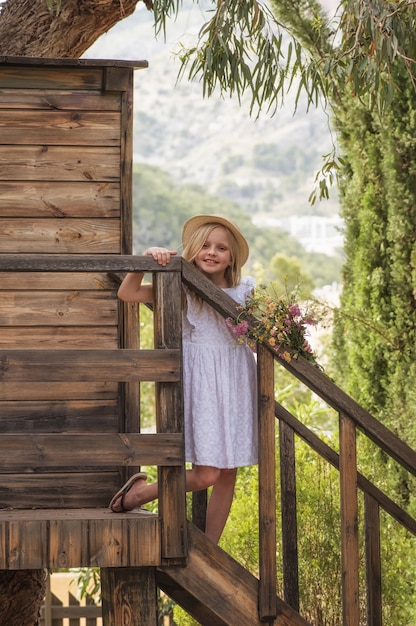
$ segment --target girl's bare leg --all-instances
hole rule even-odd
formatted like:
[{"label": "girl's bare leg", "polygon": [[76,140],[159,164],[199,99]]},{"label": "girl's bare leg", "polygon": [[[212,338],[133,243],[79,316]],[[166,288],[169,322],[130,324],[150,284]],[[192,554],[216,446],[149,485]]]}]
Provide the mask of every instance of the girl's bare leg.
[{"label": "girl's bare leg", "polygon": [[213,542],[218,543],[229,515],[230,509],[232,504],[236,479],[237,473],[237,469],[221,469],[219,478],[213,486],[207,508],[206,525],[206,534]]},{"label": "girl's bare leg", "polygon": [[[121,504],[123,504],[125,510],[130,510],[141,506],[157,498],[158,494],[158,486],[156,482],[152,483],[147,483],[144,478],[135,481],[123,498],[120,496],[113,505],[112,510],[119,513],[123,510]],[[186,471],[186,491],[197,491],[205,489],[213,485],[219,479],[222,470],[213,467],[205,466],[195,466],[191,469]]]}]

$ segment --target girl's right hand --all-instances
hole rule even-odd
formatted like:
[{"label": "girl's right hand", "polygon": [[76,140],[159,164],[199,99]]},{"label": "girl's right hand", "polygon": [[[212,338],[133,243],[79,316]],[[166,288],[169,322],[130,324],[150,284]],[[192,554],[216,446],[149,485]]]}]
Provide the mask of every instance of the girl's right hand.
[{"label": "girl's right hand", "polygon": [[158,264],[163,266],[167,265],[170,261],[171,256],[175,256],[177,253],[177,251],[171,250],[161,247],[151,247],[147,249],[142,254],[152,256],[158,263]]}]

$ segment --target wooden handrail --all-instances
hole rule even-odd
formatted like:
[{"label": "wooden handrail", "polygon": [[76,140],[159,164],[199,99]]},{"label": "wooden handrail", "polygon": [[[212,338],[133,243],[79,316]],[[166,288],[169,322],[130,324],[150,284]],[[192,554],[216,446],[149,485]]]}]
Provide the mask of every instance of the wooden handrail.
[{"label": "wooden handrail", "polygon": [[293,360],[289,363],[279,359],[284,367],[335,410],[346,415],[352,419],[360,430],[412,474],[416,476],[416,452],[402,440],[361,406],[317,368],[300,356],[298,360]]},{"label": "wooden handrail", "polygon": [[[323,441],[311,430],[303,424],[284,407],[275,401],[275,410],[276,418],[285,423],[316,452],[317,452],[335,468],[339,470],[339,454]],[[359,488],[370,497],[391,516],[404,527],[416,536],[416,520],[407,513],[363,475],[358,471],[357,478],[357,483]]]},{"label": "wooden handrail", "polygon": [[0,254],[0,272],[87,272],[180,272],[182,268],[182,258],[173,256],[168,266],[160,266],[151,256],[119,255],[99,254],[95,255],[87,254]]}]

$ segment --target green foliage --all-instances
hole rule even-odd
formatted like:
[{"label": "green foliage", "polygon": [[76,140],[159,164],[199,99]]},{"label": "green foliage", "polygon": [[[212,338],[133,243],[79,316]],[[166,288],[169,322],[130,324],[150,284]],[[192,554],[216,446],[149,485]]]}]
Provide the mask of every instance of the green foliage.
[{"label": "green foliage", "polygon": [[258,521],[258,472],[256,466],[242,468],[238,471],[235,494],[231,511],[226,527],[220,541],[220,546],[230,554],[253,574],[258,576],[258,542],[259,538]]},{"label": "green foliage", "polygon": [[406,77],[398,76],[397,81],[403,93],[396,96],[393,108],[381,119],[363,106],[350,103],[338,113],[339,134],[346,154],[346,166],[341,190],[343,216],[345,220],[346,240],[346,260],[341,315],[337,315],[335,337],[339,349],[338,372],[348,390],[358,401],[406,439],[411,446],[416,442],[416,433],[412,425],[415,408],[414,397],[416,335],[414,265],[416,245],[416,196],[415,171],[416,147],[414,140],[416,131],[413,86],[408,84]]},{"label": "green foliage", "polygon": [[350,92],[377,102],[381,110],[390,104],[395,91],[394,73],[397,66],[402,65],[413,79],[416,37],[414,27],[414,3],[410,0],[399,3],[375,1],[347,0],[341,1],[339,19],[330,23],[319,2],[273,2],[273,13],[263,4],[255,0],[243,1],[218,2],[210,20],[201,28],[197,45],[182,49],[180,75],[187,73],[188,80],[201,79],[204,95],[210,96],[217,87],[221,93],[236,94],[239,99],[248,90],[252,100],[251,108],[259,111],[264,107],[273,111],[283,102],[286,92],[292,88],[295,92],[295,108],[301,92],[305,93],[309,104],[318,104],[319,98],[338,99],[347,86]]},{"label": "green foliage", "polygon": [[271,260],[268,267],[270,273],[271,279],[275,286],[275,290],[278,294],[283,295],[298,289],[300,298],[304,299],[310,297],[314,285],[311,277],[309,274],[302,272],[300,259],[293,257],[288,257],[282,254],[276,254]]},{"label": "green foliage", "polygon": [[312,206],[316,205],[316,200],[329,199],[329,189],[339,180],[339,176],[343,173],[341,169],[345,164],[343,158],[335,155],[335,147],[334,150],[329,154],[323,156],[324,164],[317,173],[315,177],[315,188],[309,196],[309,200]]},{"label": "green foliage", "polygon": [[306,619],[321,626],[335,626],[341,623],[341,585],[342,575],[340,543],[339,480],[338,472],[320,457],[312,452],[306,445],[299,441],[296,445],[296,462],[298,475],[303,477],[297,483],[298,528],[299,546],[299,577],[301,613]]},{"label": "green foliage", "polygon": [[178,626],[200,626],[199,622],[195,620],[183,609],[177,604],[174,608],[174,624]]},{"label": "green foliage", "polygon": [[77,576],[72,583],[77,585],[80,592],[80,597],[85,598],[92,599],[95,603],[99,603],[101,600],[101,593],[100,570],[99,568],[81,568],[72,571],[77,574]]},{"label": "green foliage", "polygon": [[[155,382],[140,382],[140,418],[141,430],[155,427],[155,416],[156,412],[155,405]],[[144,304],[139,304],[139,317],[140,349],[154,349],[154,343],[153,312]]]},{"label": "green foliage", "polygon": [[[357,0],[344,0],[340,27],[343,37],[342,53],[340,59],[344,65],[348,80],[352,83],[355,92],[360,92],[361,96],[367,93],[381,101],[385,110],[397,95],[396,86],[397,70],[405,69],[413,84],[414,81],[414,60],[416,55],[415,16],[414,3],[410,1],[394,2],[386,2],[378,0],[364,3]],[[377,90],[373,92],[373,85],[377,85]]]},{"label": "green foliage", "polygon": [[251,96],[251,109],[260,111],[265,105],[268,110],[276,109],[287,88],[287,84],[293,81],[298,72],[302,75],[304,88],[310,101],[317,99],[318,89],[318,81],[314,84],[309,79],[309,68],[303,64],[301,47],[293,38],[288,47],[283,40],[281,25],[277,23],[268,9],[256,0],[234,1],[228,2],[219,2],[212,18],[201,28],[197,45],[187,50],[184,46],[180,54],[181,64],[180,77],[186,73],[189,81],[199,77],[202,81],[203,95],[210,96],[217,87],[221,94],[227,93],[231,96],[235,94],[240,99],[247,90]]},{"label": "green foliage", "polygon": [[380,520],[381,530],[381,549],[383,588],[383,623],[407,626],[414,625],[416,616],[416,600],[415,577],[416,547],[414,537],[407,532],[394,520],[382,512]]}]

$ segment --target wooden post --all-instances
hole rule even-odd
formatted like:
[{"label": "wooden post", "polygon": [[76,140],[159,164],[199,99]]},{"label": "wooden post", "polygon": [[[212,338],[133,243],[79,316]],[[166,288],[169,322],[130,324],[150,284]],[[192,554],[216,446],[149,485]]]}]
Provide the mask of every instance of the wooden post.
[{"label": "wooden post", "polygon": [[[159,510],[161,518],[162,536],[162,560],[167,564],[172,564],[183,561],[187,554],[186,535],[187,524],[186,512],[185,464],[179,467],[159,467],[158,475],[159,487]],[[155,349],[182,349],[182,287],[181,276],[179,272],[168,273],[156,273],[153,278],[154,288]],[[157,383],[156,405],[157,430],[161,433],[184,433],[183,406],[183,398],[181,381],[176,383]]]},{"label": "wooden post", "polygon": [[151,567],[141,568],[101,568],[102,609],[103,626],[157,626],[158,620],[157,588],[155,578],[155,568]]},{"label": "wooden post", "polygon": [[283,566],[284,600],[299,613],[299,595],[297,529],[296,500],[296,479],[294,433],[293,429],[282,420],[279,421],[280,456],[281,505],[282,515],[282,534]]},{"label": "wooden post", "polygon": [[359,626],[359,562],[357,478],[356,447],[356,434],[355,425],[352,419],[340,413],[340,476],[341,498],[341,534],[342,568],[343,619],[343,626]]},{"label": "wooden post", "polygon": [[381,564],[380,541],[380,527],[379,504],[370,494],[364,493],[365,511],[365,528],[366,550],[366,577],[367,599],[367,626],[382,626],[382,604],[381,581]]},{"label": "wooden post", "polygon": [[200,490],[202,491],[192,492],[192,522],[203,532],[205,532],[206,526],[206,515],[208,500],[208,494],[207,490]]},{"label": "wooden post", "polygon": [[258,362],[259,436],[259,552],[260,579],[259,586],[259,620],[266,621],[277,616],[276,591],[276,530],[275,441],[274,386],[274,358],[268,349],[259,344],[257,355]]}]

